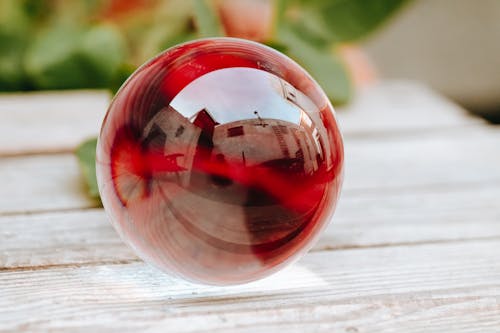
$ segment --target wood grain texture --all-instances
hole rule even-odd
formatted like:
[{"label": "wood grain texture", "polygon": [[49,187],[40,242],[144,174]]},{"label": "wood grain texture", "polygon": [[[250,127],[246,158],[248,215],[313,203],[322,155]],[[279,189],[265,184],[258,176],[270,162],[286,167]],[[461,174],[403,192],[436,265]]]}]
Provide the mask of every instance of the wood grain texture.
[{"label": "wood grain texture", "polygon": [[[344,193],[374,191],[381,195],[395,191],[410,191],[431,186],[446,187],[458,187],[477,183],[500,182],[500,129],[485,127],[452,132],[439,133],[435,132],[393,137],[386,137],[375,140],[371,138],[345,138],[346,158]],[[89,199],[86,194],[81,174],[75,158],[72,154],[11,157],[0,159],[0,205],[0,214],[23,212],[94,207],[96,203]]]},{"label": "wood grain texture", "polygon": [[[0,94],[0,156],[35,153],[64,152],[74,150],[82,140],[97,135],[110,100],[110,94],[105,91],[59,91],[55,92],[45,92]],[[339,109],[338,117],[345,136],[379,134],[386,135],[391,132],[404,133],[408,131],[450,128],[474,125],[482,122],[466,115],[465,111],[418,83],[407,81],[388,81],[372,86],[360,92],[349,106]]]},{"label": "wood grain texture", "polygon": [[13,213],[38,211],[43,210],[80,208],[91,207],[97,205],[86,194],[84,182],[75,156],[71,154],[64,154],[60,155],[42,155],[15,157],[0,157],[0,204],[0,215]]},{"label": "wood grain texture", "polygon": [[500,329],[500,130],[468,117],[463,110],[418,84],[403,82],[384,82],[360,93],[347,111],[337,113],[346,138],[346,177],[344,191],[333,220],[311,252],[296,264],[267,279],[243,286],[213,287],[194,285],[168,276],[142,262],[121,241],[108,222],[103,210],[94,208],[96,203],[88,199],[75,157],[69,153],[83,138],[96,134],[110,96],[99,92],[74,92],[0,96],[0,250],[0,332],[283,332],[496,332]]},{"label": "wood grain texture", "polygon": [[[312,251],[331,250],[364,247],[384,247],[396,245],[467,241],[483,239],[500,238],[500,210],[498,206],[500,195],[500,186],[493,185],[488,187],[476,187],[452,190],[446,189],[427,192],[420,191],[380,196],[371,193],[344,196],[337,212],[328,228],[324,232]],[[138,260],[136,256],[119,238],[101,209],[67,211],[0,217],[0,266],[3,270],[23,268],[41,268],[65,265],[102,264]]]},{"label": "wood grain texture", "polygon": [[338,109],[338,116],[343,132],[348,136],[398,135],[413,132],[467,127],[473,125],[484,124],[479,118],[471,118],[465,110],[434,92],[427,87],[416,82],[400,80],[384,81],[357,92],[357,95],[351,103]]},{"label": "wood grain texture", "polygon": [[83,140],[97,135],[110,99],[110,94],[104,91],[58,91],[56,92],[45,92],[0,94],[0,155],[9,155],[33,153],[68,151],[72,150]]},{"label": "wood grain texture", "polygon": [[1,270],[28,267],[44,267],[60,265],[75,265],[95,263],[111,263],[134,260],[138,259],[132,252],[121,240],[112,227],[102,209],[91,209],[66,212],[55,212],[36,214],[6,216],[0,217],[0,264]]},{"label": "wood grain texture", "polygon": [[460,186],[467,184],[480,182],[485,183],[500,180],[500,128],[483,126],[479,128],[449,132],[445,131],[428,133],[416,133],[394,137],[364,138],[356,139],[347,137],[345,141],[346,159],[345,170],[346,178],[344,190],[348,191],[355,190],[365,191],[369,189],[376,190],[380,194],[387,190],[412,190],[431,186],[442,185]]},{"label": "wood grain texture", "polygon": [[487,185],[457,188],[453,189],[448,188],[430,189],[419,191],[395,192],[390,194],[380,195],[374,192],[346,194],[341,198],[337,211],[330,226],[326,229],[315,248],[316,250],[329,249],[338,249],[356,247],[378,247],[402,244],[412,244],[480,239],[486,239],[500,236],[500,207],[499,202],[500,194],[499,183]]},{"label": "wood grain texture", "polygon": [[133,332],[144,330],[151,332],[212,332],[221,330],[246,332],[251,329],[268,332],[290,327],[295,332],[310,330],[374,332],[418,332],[443,331],[494,332],[500,323],[500,262],[498,252],[500,240],[448,244],[326,251],[310,253],[299,263],[269,278],[246,285],[231,287],[211,287],[194,285],[169,277],[142,263],[50,269],[39,271],[13,271],[0,274],[1,295],[0,300],[0,329],[24,331],[88,331]]}]

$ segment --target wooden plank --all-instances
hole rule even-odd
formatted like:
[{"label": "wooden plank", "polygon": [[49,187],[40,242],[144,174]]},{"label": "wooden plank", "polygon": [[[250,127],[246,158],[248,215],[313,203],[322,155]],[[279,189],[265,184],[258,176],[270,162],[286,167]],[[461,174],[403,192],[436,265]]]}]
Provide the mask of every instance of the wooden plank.
[{"label": "wooden plank", "polygon": [[96,206],[96,203],[87,197],[82,177],[75,157],[71,154],[65,155],[44,155],[2,158],[0,160],[0,208],[0,214],[19,212],[28,212],[42,210],[83,208]]},{"label": "wooden plank", "polygon": [[449,132],[444,131],[440,132],[412,133],[404,136],[371,138],[345,138],[346,161],[345,171],[346,177],[344,189],[348,191],[354,190],[363,191],[373,189],[380,194],[387,190],[411,190],[431,186],[461,186],[472,183],[486,183],[500,180],[500,128],[486,127]]},{"label": "wooden plank", "polygon": [[[497,254],[500,247],[500,208],[497,203],[500,192],[499,130],[474,127],[469,118],[437,117],[436,127],[423,120],[433,118],[429,113],[423,118],[399,118],[400,122],[386,122],[365,116],[352,117],[346,123],[370,119],[372,125],[348,128],[346,139],[347,164],[345,189],[334,223],[326,231],[314,250],[297,264],[268,279],[244,286],[221,288],[197,286],[167,276],[139,261],[118,238],[100,209],[85,209],[96,205],[85,197],[76,160],[70,154],[0,158],[0,319],[0,331],[111,331],[248,332],[258,330],[269,332],[288,330],[292,332],[357,332],[388,331],[418,332],[441,331],[496,332],[500,324],[500,262]],[[70,146],[36,146],[2,153],[0,139],[0,156],[35,152],[68,150]],[[19,212],[58,211],[14,216]],[[409,121],[407,128],[400,121]]]},{"label": "wooden plank", "polygon": [[[372,193],[349,195],[343,197],[332,222],[322,235],[319,241],[312,250],[341,249],[363,247],[378,247],[402,244],[415,244],[484,239],[495,237],[500,238],[500,207],[497,202],[500,195],[500,187],[493,184],[491,186],[460,189],[453,191],[446,190],[425,192],[411,192],[380,196]],[[0,217],[0,268],[11,269],[26,267],[42,267],[62,265],[106,263],[138,260],[132,251],[118,238],[102,209],[9,216]]]},{"label": "wooden plank", "polygon": [[[72,150],[85,138],[97,135],[110,99],[109,93],[105,91],[59,91],[27,93],[0,94],[0,155],[9,155],[48,152],[59,152]],[[480,123],[477,119],[471,118],[459,107],[434,93],[429,89],[415,82],[403,81],[390,81],[380,83],[360,92],[349,106],[339,109],[338,116],[345,135],[378,133],[384,135],[389,132],[404,133],[408,131],[458,127]]]},{"label": "wooden plank", "polygon": [[[431,186],[450,187],[463,186],[474,183],[500,182],[500,129],[485,127],[450,133],[431,132],[405,136],[380,138],[376,140],[369,138],[354,138],[346,139],[346,160],[344,192],[354,192],[375,191],[380,195],[395,191],[413,191]],[[0,213],[30,212],[44,210],[84,208],[96,205],[85,196],[84,186],[75,157],[70,154],[0,158]]]},{"label": "wooden plank", "polygon": [[86,264],[93,263],[107,263],[137,260],[137,258],[132,252],[121,240],[112,227],[102,209],[93,209],[68,212],[58,212],[37,214],[6,216],[0,217],[0,270],[25,267],[45,267],[57,265]]},{"label": "wooden plank", "polygon": [[38,271],[10,271],[0,273],[0,309],[0,330],[39,331],[74,331],[128,332],[142,330],[153,332],[175,331],[180,332],[209,332],[222,329],[233,332],[245,332],[252,328],[268,332],[283,331],[283,324],[297,332],[319,327],[323,331],[357,331],[361,332],[388,331],[420,332],[442,331],[492,332],[500,326],[500,261],[498,257],[499,240],[487,241],[331,251],[310,253],[300,262],[269,278],[250,284],[232,287],[214,287],[194,285],[168,276],[142,263],[49,269]]},{"label": "wooden plank", "polygon": [[29,153],[71,151],[83,140],[97,135],[110,99],[110,94],[104,91],[57,91],[52,92],[17,93],[9,94],[0,94],[0,155],[24,154]]},{"label": "wooden plank", "polygon": [[412,81],[396,80],[383,81],[359,91],[353,101],[348,105],[339,109],[338,116],[343,132],[348,136],[373,134],[382,135],[393,133],[399,134],[416,131],[452,128],[458,128],[484,123],[478,118],[473,118],[462,108],[436,93],[424,85]]},{"label": "wooden plank", "polygon": [[388,246],[400,244],[411,244],[454,241],[496,237],[500,237],[500,206],[498,202],[500,195],[498,183],[483,186],[448,189],[444,188],[425,191],[417,191],[399,192],[383,195],[371,192],[347,194],[342,197],[332,223],[325,231],[314,248],[317,250],[377,246]]}]

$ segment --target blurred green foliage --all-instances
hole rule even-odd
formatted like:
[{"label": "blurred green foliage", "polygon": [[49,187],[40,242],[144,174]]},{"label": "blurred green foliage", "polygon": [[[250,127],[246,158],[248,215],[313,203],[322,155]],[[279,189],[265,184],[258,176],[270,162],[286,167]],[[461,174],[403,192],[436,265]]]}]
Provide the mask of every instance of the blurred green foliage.
[{"label": "blurred green foliage", "polygon": [[120,67],[126,60],[126,44],[120,32],[112,25],[98,24],[85,29],[77,28],[67,28],[63,29],[55,27],[36,36],[25,55],[25,71],[34,86],[38,89],[91,88],[103,88],[110,87]]},{"label": "blurred green foliage", "polygon": [[81,168],[85,181],[87,185],[87,192],[90,197],[97,200],[100,198],[99,191],[97,183],[95,159],[96,159],[96,152],[97,138],[93,138],[84,142],[77,148],[76,153],[78,159],[79,159]]},{"label": "blurred green foliage", "polygon": [[[200,37],[221,36],[228,30],[220,18],[219,12],[220,4],[225,0],[7,0],[0,0],[0,91],[47,89],[106,88],[115,91],[134,69],[149,58],[172,45]],[[345,103],[350,99],[352,89],[350,80],[343,62],[335,53],[335,44],[359,40],[380,25],[407,0],[253,0],[257,2],[268,2],[274,11],[273,33],[263,42],[289,55],[306,68],[317,80],[335,104]]]},{"label": "blurred green foliage", "polygon": [[[230,22],[224,21],[220,12],[223,2],[240,0],[58,0],[0,0],[0,83],[0,90],[108,88],[115,92],[136,67],[163,50],[176,44],[200,37],[222,36],[231,31]],[[407,0],[253,0],[272,7],[274,15],[271,32],[262,42],[290,56],[307,69],[323,88],[334,104],[346,103],[351,96],[352,86],[347,70],[342,60],[335,51],[335,46],[341,43],[355,41],[365,36],[380,25]],[[97,139],[93,138],[81,144],[76,151],[87,184],[89,196],[99,198],[95,169],[95,151]]]}]

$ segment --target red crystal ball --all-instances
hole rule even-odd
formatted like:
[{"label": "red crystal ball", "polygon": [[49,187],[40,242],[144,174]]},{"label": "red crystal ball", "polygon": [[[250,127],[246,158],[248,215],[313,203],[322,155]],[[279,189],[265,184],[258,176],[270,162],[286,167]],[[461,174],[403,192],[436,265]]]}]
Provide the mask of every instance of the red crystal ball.
[{"label": "red crystal ball", "polygon": [[296,63],[281,53],[258,43],[233,38],[215,38],[195,41],[171,48],[139,68],[123,86],[112,101],[102,127],[97,150],[97,173],[102,202],[115,228],[140,257],[161,269],[195,282],[224,285],[248,282],[271,274],[305,253],[331,218],[340,192],[344,157],[342,140],[330,102],[318,84]]}]

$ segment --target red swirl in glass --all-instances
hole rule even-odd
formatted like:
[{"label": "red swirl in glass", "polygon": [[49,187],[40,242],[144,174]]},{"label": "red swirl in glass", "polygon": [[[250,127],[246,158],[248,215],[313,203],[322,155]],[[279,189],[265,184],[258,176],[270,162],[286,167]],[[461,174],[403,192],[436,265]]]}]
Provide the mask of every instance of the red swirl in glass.
[{"label": "red swirl in glass", "polygon": [[150,61],[137,70],[118,92],[110,106],[102,127],[97,150],[97,173],[102,202],[119,234],[142,258],[163,270],[196,282],[224,285],[248,282],[269,275],[305,253],[331,218],[341,189],[343,162],[343,145],[332,107],[323,91],[301,67],[283,54],[257,43],[232,38],[216,38],[194,41],[171,48]]}]

